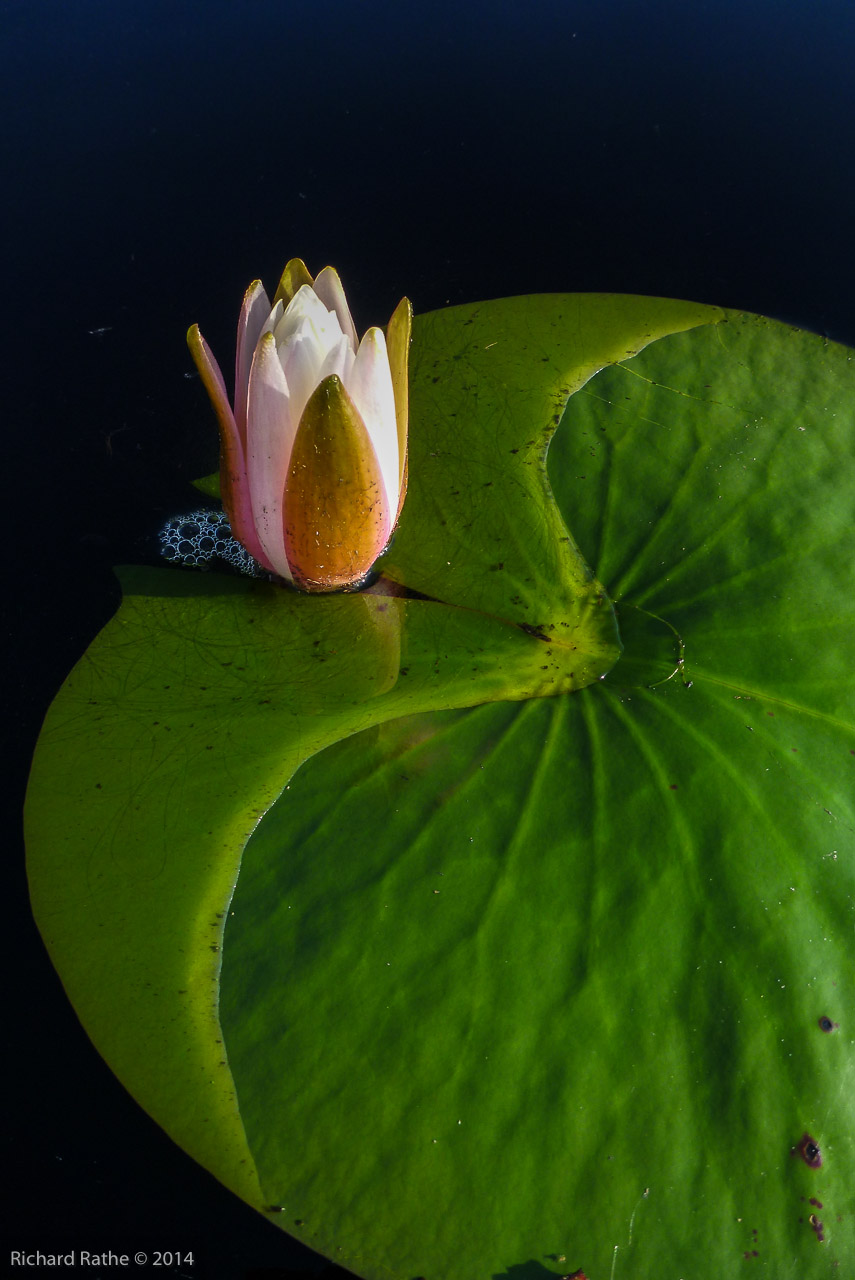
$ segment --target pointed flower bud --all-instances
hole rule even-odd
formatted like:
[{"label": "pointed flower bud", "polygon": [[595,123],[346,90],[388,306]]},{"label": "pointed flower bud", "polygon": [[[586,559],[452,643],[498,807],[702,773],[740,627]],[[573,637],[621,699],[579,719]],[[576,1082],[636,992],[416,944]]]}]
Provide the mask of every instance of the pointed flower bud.
[{"label": "pointed flower bud", "polygon": [[301,259],[288,262],[272,304],[259,281],[246,291],[238,325],[234,403],[230,404],[224,378],[196,324],[188,332],[188,344],[218,417],[221,443],[220,491],[234,537],[267,570],[307,591],[325,591],[360,586],[390,539],[403,503],[407,482],[408,360],[412,313],[408,299],[402,299],[384,332],[371,327],[359,342],[337,271],[327,266],[314,281]]}]

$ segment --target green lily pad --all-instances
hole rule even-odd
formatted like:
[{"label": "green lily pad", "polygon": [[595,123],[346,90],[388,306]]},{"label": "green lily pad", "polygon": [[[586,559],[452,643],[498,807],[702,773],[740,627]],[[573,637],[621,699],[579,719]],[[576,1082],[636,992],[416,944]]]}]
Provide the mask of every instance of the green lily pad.
[{"label": "green lily pad", "polygon": [[[710,1280],[745,1266],[772,1277],[837,1275],[855,1262],[853,1004],[855,700],[846,658],[853,631],[852,353],[763,319],[647,299],[547,297],[459,308],[424,318],[414,339],[410,496],[384,571],[429,600],[357,596],[308,600],[269,586],[147,570],[129,575],[124,605],[58,695],[38,748],[28,801],[30,874],[36,917],[83,1024],[133,1094],[201,1162],[277,1223],[367,1277],[538,1278],[581,1270],[592,1280],[658,1275]],[[564,421],[543,468],[546,446],[569,395]],[[610,598],[625,647],[619,661]]]}]

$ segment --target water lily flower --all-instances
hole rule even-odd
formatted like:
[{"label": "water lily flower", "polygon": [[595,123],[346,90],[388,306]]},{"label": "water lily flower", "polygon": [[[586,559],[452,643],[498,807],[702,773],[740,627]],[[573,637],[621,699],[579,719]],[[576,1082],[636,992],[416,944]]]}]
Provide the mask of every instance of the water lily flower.
[{"label": "water lily flower", "polygon": [[397,522],[407,487],[408,357],[412,312],[408,299],[402,299],[384,332],[370,327],[359,343],[338,273],[326,266],[314,281],[301,259],[288,262],[271,306],[260,280],[251,283],[245,295],[238,325],[234,405],[230,405],[223,375],[197,324],[188,331],[188,344],[218,417],[221,443],[220,492],[234,537],[267,570],[307,591],[326,591],[360,586],[387,544]]}]

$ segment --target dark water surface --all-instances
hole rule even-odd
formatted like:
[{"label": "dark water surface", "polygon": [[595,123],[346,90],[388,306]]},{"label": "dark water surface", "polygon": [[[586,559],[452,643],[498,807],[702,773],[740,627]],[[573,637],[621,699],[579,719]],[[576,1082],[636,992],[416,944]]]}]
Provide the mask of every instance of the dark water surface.
[{"label": "dark water surface", "polygon": [[93,1051],[62,994],[28,914],[18,832],[21,795],[40,720],[59,683],[118,602],[110,565],[151,555],[149,540],[165,516],[192,506],[187,481],[214,468],[215,426],[184,345],[185,328],[196,319],[228,367],[241,291],[258,274],[273,286],[287,257],[300,254],[314,270],[332,261],[345,278],[359,326],[384,321],[405,291],[419,311],[482,298],[552,290],[618,291],[687,297],[771,314],[855,344],[855,88],[855,10],[849,0],[660,3],[637,0],[399,3],[199,3],[8,0],[0,6],[4,277],[4,380],[7,681],[8,935],[13,948],[6,975],[14,1023],[8,1042],[13,1141],[10,1249],[195,1250],[197,1267],[165,1271],[204,1279],[343,1274],[269,1227],[199,1170],[137,1109]]}]

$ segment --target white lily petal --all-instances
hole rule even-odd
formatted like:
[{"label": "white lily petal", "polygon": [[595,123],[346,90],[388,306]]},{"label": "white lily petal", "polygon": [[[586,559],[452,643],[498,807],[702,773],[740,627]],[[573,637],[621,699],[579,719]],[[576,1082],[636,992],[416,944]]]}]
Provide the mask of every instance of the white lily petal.
[{"label": "white lily petal", "polygon": [[287,374],[287,366],[289,362],[292,349],[301,346],[305,348],[304,358],[310,357],[314,362],[314,368],[319,369],[325,357],[325,348],[318,342],[314,326],[308,317],[303,316],[291,330],[286,340],[282,341],[281,334],[285,321],[281,319],[274,333],[280,360]]},{"label": "white lily petal", "polygon": [[256,349],[262,337],[269,333],[275,332],[278,325],[281,321],[285,310],[284,304],[280,298],[274,305],[264,323],[259,334],[258,340],[256,344]]},{"label": "white lily petal", "polygon": [[368,329],[362,340],[346,387],[367,428],[379,461],[392,521],[397,510],[400,482],[398,434],[393,386],[384,335],[378,327]]},{"label": "white lily petal", "polygon": [[236,423],[242,442],[246,443],[246,405],[249,374],[253,356],[264,326],[271,313],[271,306],[265,290],[260,281],[256,280],[249,286],[244,297],[238,324],[236,354],[234,412]]},{"label": "white lily petal", "polygon": [[316,379],[316,385],[329,375],[334,374],[338,376],[346,388],[350,379],[355,361],[355,353],[347,336],[342,334],[337,345],[328,352],[321,366]]},{"label": "white lily petal", "polygon": [[328,309],[336,314],[342,331],[350,340],[354,353],[358,350],[359,340],[346,299],[346,295],[337,271],[328,265],[319,273],[314,284],[314,291]]},{"label": "white lily petal", "polygon": [[326,307],[309,286],[303,286],[294,297],[277,325],[277,343],[283,345],[308,321],[324,354],[340,339],[342,332],[338,317]]},{"label": "white lily petal", "polygon": [[285,551],[283,525],[283,494],[298,420],[292,419],[288,384],[277,352],[273,334],[264,334],[257,346],[249,377],[247,412],[248,445],[247,470],[254,522],[259,541],[275,572],[289,581],[293,580]]},{"label": "white lily petal", "polygon": [[278,349],[279,358],[283,368],[288,388],[290,411],[296,428],[308,400],[320,381],[319,373],[323,363],[324,356],[315,339],[311,325],[307,321],[305,331],[297,334],[284,346]]}]

